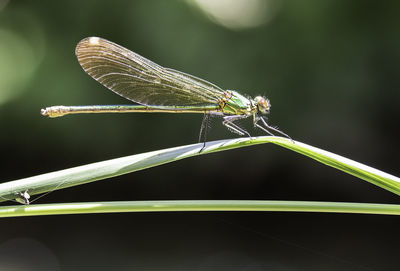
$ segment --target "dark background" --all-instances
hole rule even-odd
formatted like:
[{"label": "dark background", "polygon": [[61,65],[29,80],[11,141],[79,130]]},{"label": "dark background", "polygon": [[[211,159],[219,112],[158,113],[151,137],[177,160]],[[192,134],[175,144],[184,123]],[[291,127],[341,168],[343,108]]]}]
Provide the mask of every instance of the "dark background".
[{"label": "dark background", "polygon": [[[0,179],[4,182],[103,160],[197,142],[202,115],[141,114],[79,115],[55,119],[45,118],[38,113],[42,107],[53,105],[124,104],[130,103],[103,87],[83,72],[74,55],[75,45],[86,36],[99,36],[120,44],[164,66],[173,68],[201,77],[226,89],[233,89],[247,95],[266,95],[273,102],[269,123],[278,126],[295,139],[336,153],[395,175],[400,176],[398,128],[399,123],[400,1],[258,1],[255,15],[249,8],[254,1],[249,1],[231,21],[222,24],[191,1],[0,1],[0,149],[2,158]],[[138,213],[10,218],[0,220],[0,270],[398,270],[399,221],[397,216],[301,213],[204,212],[200,213]],[[354,202],[399,203],[397,196],[363,181],[271,144],[267,144],[192,158],[103,181],[55,192],[39,200],[40,203],[120,200],[231,199],[342,201]],[[236,137],[215,119],[209,136],[210,140]],[[233,1],[217,12],[231,12],[242,1]],[[237,24],[243,21],[251,24],[246,27]],[[262,134],[251,129],[253,135]]]}]

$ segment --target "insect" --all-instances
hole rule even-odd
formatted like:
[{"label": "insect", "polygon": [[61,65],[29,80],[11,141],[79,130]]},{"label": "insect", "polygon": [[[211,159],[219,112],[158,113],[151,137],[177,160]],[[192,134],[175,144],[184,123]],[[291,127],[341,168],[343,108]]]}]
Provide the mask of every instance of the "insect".
[{"label": "insect", "polygon": [[15,197],[14,199],[6,198],[2,196],[0,196],[1,199],[8,200],[26,205],[28,205],[51,193],[64,184],[64,182],[61,182],[52,189],[53,190],[48,191],[43,194],[32,199],[30,194],[29,189],[23,190],[25,191],[20,191],[14,192]]},{"label": "insect", "polygon": [[29,205],[30,203],[30,197],[31,197],[29,193],[28,194],[28,190],[27,190],[23,192],[18,192],[16,193],[17,197],[16,197],[15,201],[22,204]]},{"label": "insect", "polygon": [[267,97],[258,96],[253,99],[242,95],[235,91],[229,90],[224,90],[213,84],[197,77],[175,70],[163,67],[121,46],[102,38],[96,37],[88,37],[79,42],[75,52],[79,62],[85,72],[106,87],[119,95],[141,105],[101,105],[79,106],[53,106],[42,109],[41,114],[54,118],[69,114],[86,113],[162,112],[167,113],[200,113],[204,114],[200,132],[199,140],[201,140],[203,131],[206,135],[207,124],[211,115],[221,116],[223,119],[222,123],[231,131],[242,136],[251,136],[246,130],[237,125],[234,121],[252,117],[254,126],[271,135],[273,131],[290,138],[287,134],[267,124],[266,117],[270,110],[271,104]]}]

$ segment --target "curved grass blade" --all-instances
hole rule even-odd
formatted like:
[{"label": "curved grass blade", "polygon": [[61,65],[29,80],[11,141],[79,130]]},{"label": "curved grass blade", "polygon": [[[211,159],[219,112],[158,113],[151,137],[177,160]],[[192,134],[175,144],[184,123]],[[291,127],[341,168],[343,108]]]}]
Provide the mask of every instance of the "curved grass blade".
[{"label": "curved grass blade", "polygon": [[[202,143],[177,147],[129,156],[81,166],[36,176],[0,184],[0,201],[16,198],[16,193],[27,191],[32,195],[65,188],[100,180],[148,168],[194,156],[237,148],[265,143],[273,143],[292,150],[307,156],[327,165],[333,167],[371,183],[394,193],[400,195],[400,179],[394,176],[343,157],[308,145],[297,141],[294,143],[288,139],[280,137],[267,137],[244,138],[223,140],[208,142],[204,149]],[[203,148],[202,153],[198,152]]]}]

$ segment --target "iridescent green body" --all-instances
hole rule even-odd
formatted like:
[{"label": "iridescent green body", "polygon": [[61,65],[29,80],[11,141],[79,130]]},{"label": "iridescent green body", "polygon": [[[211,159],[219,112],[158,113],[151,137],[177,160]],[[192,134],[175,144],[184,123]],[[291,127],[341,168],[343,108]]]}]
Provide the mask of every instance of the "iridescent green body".
[{"label": "iridescent green body", "polygon": [[[42,109],[41,113],[50,117],[59,117],[67,114],[88,113],[110,113],[143,112],[188,113],[201,113],[207,115],[219,115],[223,117],[223,124],[232,131],[241,135],[249,135],[249,133],[235,124],[234,121],[252,116],[254,125],[270,134],[267,129],[274,130],[284,134],[276,129],[269,126],[261,115],[269,114],[270,102],[264,97],[258,96],[253,99],[244,96],[235,91],[224,90],[213,84],[197,77],[175,70],[163,67],[119,45],[104,39],[96,37],[90,37],[82,40],[76,47],[76,54],[79,62],[84,70],[97,81],[114,92],[141,105],[102,105],[80,106],[53,106]],[[264,126],[257,124],[260,120]],[[203,122],[202,128],[205,126]]]},{"label": "iridescent green body", "polygon": [[232,93],[232,97],[225,102],[219,103],[214,105],[194,106],[155,106],[133,105],[101,105],[79,106],[53,106],[42,110],[42,114],[53,118],[63,116],[67,114],[88,113],[123,113],[132,112],[175,113],[206,113],[218,115],[247,115],[249,116],[258,111],[257,106],[254,101],[252,101],[238,93],[234,91],[230,91],[227,93]]}]

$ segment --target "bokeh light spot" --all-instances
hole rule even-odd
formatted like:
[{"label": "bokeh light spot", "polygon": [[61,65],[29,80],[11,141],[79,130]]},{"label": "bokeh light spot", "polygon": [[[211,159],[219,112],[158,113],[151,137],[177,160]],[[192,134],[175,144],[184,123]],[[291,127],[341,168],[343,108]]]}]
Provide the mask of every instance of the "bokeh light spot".
[{"label": "bokeh light spot", "polygon": [[238,30],[257,27],[270,21],[274,16],[279,5],[280,1],[276,0],[220,0],[216,1],[212,0],[189,0],[187,1],[195,5],[207,15],[212,21],[229,29]]},{"label": "bokeh light spot", "polygon": [[[0,106],[15,98],[28,88],[26,87],[43,58],[44,50],[44,45],[42,32],[35,17],[28,13],[21,12],[12,16],[1,17],[0,33]],[[18,23],[24,21],[23,25]]]}]

